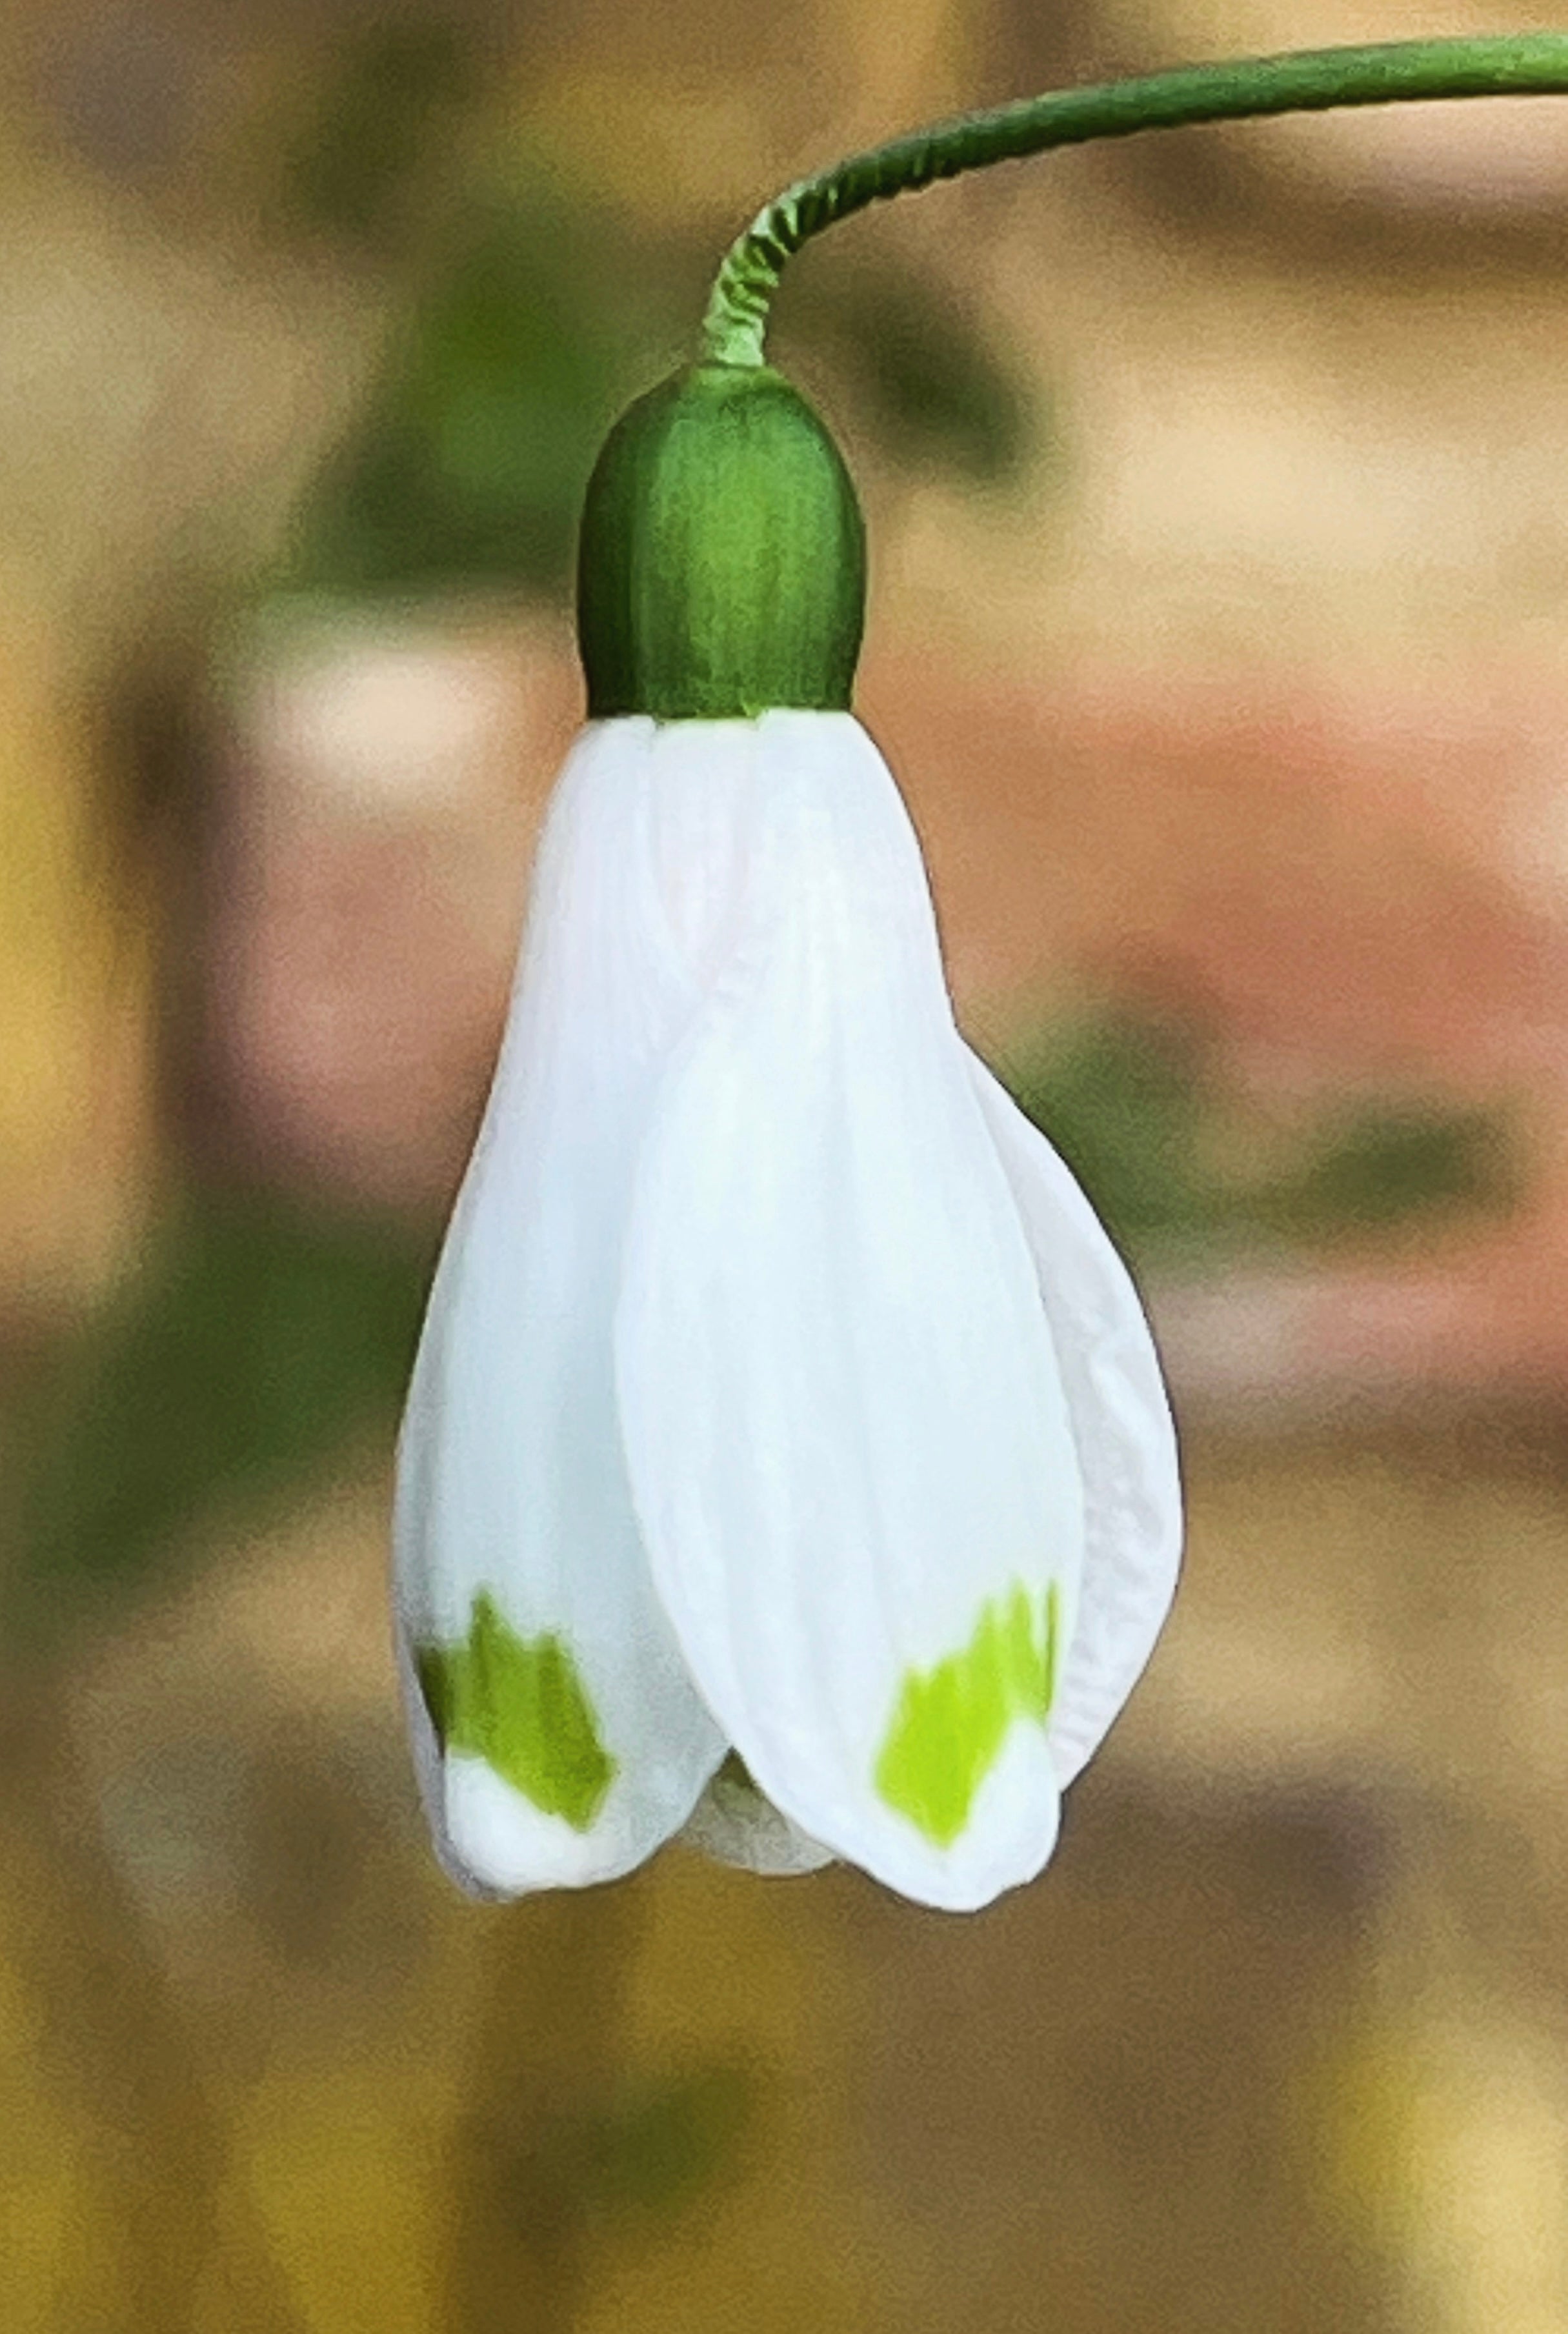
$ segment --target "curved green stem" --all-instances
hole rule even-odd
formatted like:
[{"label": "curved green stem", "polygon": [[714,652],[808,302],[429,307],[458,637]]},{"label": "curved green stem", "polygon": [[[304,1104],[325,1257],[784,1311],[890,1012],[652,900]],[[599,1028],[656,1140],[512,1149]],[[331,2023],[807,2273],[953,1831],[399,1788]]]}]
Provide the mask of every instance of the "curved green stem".
[{"label": "curved green stem", "polygon": [[1297,111],[1446,98],[1568,93],[1568,32],[1429,40],[1301,53],[1185,67],[1137,79],[1049,93],[917,131],[848,159],[790,187],[765,207],[728,252],[717,278],[702,331],[705,361],[743,368],[761,366],[768,309],[785,262],[809,237],[871,204],[975,169],[1068,145],[1149,130]]}]

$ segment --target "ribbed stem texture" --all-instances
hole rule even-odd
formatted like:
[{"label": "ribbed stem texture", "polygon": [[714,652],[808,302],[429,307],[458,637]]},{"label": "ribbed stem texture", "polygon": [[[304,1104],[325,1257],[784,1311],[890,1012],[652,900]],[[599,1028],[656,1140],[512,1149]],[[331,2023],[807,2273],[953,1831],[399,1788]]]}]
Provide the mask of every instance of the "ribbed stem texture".
[{"label": "ribbed stem texture", "polygon": [[1156,130],[1299,111],[1449,98],[1568,93],[1568,32],[1542,32],[1512,35],[1427,40],[1299,53],[1185,67],[1122,82],[1051,92],[925,129],[855,156],[787,188],[764,209],[726,255],[715,285],[702,332],[705,361],[746,369],[762,364],[769,305],[786,260],[815,234],[870,205],[965,172],[1068,145]]}]

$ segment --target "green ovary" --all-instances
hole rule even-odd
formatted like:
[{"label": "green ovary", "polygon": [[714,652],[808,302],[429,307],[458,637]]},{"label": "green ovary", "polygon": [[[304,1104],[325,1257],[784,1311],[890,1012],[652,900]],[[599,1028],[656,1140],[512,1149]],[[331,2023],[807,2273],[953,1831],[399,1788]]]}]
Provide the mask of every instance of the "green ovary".
[{"label": "green ovary", "polygon": [[876,1788],[884,1800],[942,1847],[952,1845],[967,1823],[975,1795],[995,1763],[1014,1721],[1025,1717],[1044,1725],[1053,1703],[1058,1649],[1059,1594],[1053,1582],[1038,1601],[1019,1583],[1005,1597],[986,1601],[968,1645],[927,1672],[908,1673],[875,1770]]},{"label": "green ovary", "polygon": [[544,1813],[562,1817],[580,1833],[591,1828],[617,1770],[600,1737],[594,1712],[568,1646],[553,1633],[525,1639],[513,1630],[487,1590],[474,1598],[467,1640],[454,1644],[425,1646],[416,1655],[419,1686],[444,1748],[481,1757],[508,1783]]}]

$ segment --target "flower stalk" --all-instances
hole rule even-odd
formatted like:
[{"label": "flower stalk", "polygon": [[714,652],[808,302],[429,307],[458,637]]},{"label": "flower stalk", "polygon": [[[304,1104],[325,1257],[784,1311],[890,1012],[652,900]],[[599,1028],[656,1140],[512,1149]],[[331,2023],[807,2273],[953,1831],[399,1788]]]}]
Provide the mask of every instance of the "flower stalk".
[{"label": "flower stalk", "polygon": [[1300,112],[1436,100],[1568,93],[1568,31],[1447,38],[1327,49],[1195,65],[1084,88],[1057,91],[920,130],[845,159],[788,188],[765,207],[727,253],[715,284],[701,334],[705,362],[744,369],[761,367],[771,302],[787,260],[811,238],[872,204],[981,169],[1068,146],[1154,130]]}]

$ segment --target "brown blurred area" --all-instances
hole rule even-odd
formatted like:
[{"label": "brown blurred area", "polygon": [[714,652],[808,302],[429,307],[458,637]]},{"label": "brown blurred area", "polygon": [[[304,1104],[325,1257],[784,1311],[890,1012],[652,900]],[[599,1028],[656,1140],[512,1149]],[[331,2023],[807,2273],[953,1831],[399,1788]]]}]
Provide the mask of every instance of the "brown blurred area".
[{"label": "brown blurred area", "polygon": [[874,590],[861,702],[922,827],[965,1023],[1080,1169],[1148,1286],[1185,1432],[1192,1549],[1173,1627],[1035,1887],[971,1920],[920,1914],[845,1873],[765,1885],[672,1851],[615,1890],[483,1911],[452,1898],[421,1841],[395,1712],[382,1582],[390,1442],[429,1258],[485,1091],[542,799],[579,713],[568,587],[576,499],[609,420],[681,353],[723,244],[770,191],[851,146],[968,105],[1186,56],[1547,22],[1534,6],[1377,11],[1367,0],[850,1],[848,6],[253,0],[14,0],[0,23],[0,2316],[5,2334],[547,2334],[809,2327],[876,2334],[1568,2334],[1568,1483],[1561,1434],[1568,1368],[1568,109],[1544,101],[1185,133],[1006,169],[861,219],[796,262],[774,342],[850,450],[871,524]]}]

